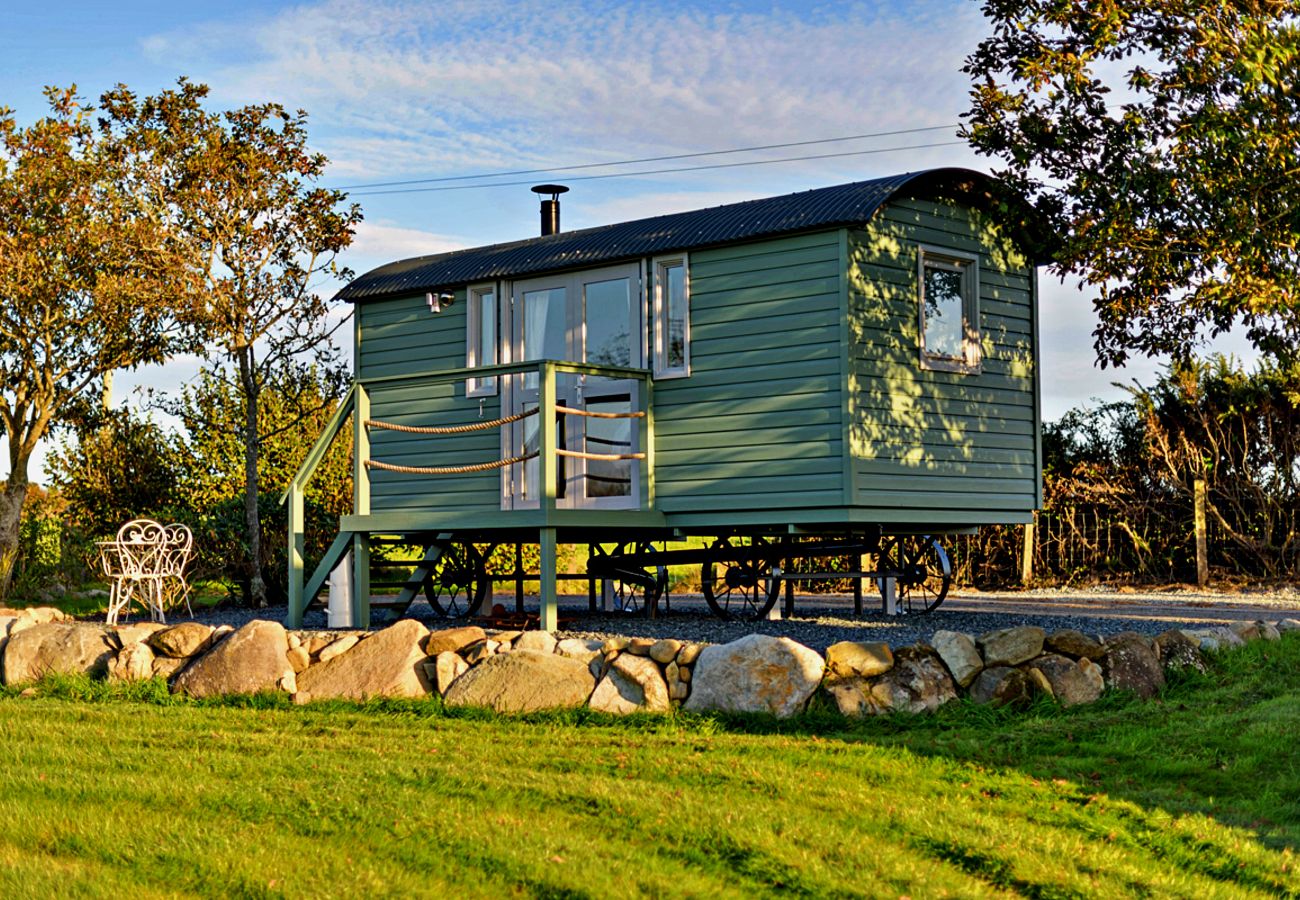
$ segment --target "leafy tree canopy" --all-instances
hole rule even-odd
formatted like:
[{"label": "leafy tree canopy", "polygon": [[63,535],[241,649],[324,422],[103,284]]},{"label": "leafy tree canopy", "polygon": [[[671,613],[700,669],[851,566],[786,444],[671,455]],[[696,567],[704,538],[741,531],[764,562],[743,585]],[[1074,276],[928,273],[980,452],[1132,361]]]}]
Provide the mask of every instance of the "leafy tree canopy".
[{"label": "leafy tree canopy", "polygon": [[974,82],[965,133],[976,149],[1003,161],[999,176],[1020,187],[1060,241],[1053,270],[1062,277],[1075,276],[1098,291],[1095,346],[1101,365],[1123,364],[1132,353],[1186,358],[1199,340],[1241,324],[1260,350],[1282,359],[1300,355],[1300,75],[1300,5],[1295,0],[1242,2],[1196,0],[985,0],[984,11],[993,32],[968,59],[965,69]]},{"label": "leafy tree canopy", "polygon": [[162,210],[152,204],[119,136],[72,89],[48,89],[49,114],[26,127],[19,126],[11,110],[0,107],[0,426],[8,440],[9,470],[0,492],[0,598],[4,598],[17,554],[19,518],[28,487],[28,464],[38,442],[57,426],[77,425],[95,406],[107,376],[117,369],[160,361],[177,348],[194,279]]}]

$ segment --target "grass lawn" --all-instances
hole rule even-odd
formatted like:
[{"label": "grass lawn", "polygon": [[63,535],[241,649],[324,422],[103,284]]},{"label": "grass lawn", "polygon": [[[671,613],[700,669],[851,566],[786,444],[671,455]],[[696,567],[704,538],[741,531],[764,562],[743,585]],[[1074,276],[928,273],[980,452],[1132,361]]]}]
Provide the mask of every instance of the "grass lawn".
[{"label": "grass lawn", "polygon": [[540,715],[524,720],[442,709],[437,702],[293,707],[272,697],[203,704],[172,700],[155,683],[124,690],[79,680],[45,682],[36,698],[0,694],[0,897],[229,895],[234,896],[752,896],[758,894],[897,897],[1300,896],[1296,851],[1300,841],[1300,635],[1278,644],[1256,643],[1220,657],[1216,680],[1183,679],[1153,703],[1111,696],[1091,708],[1060,711],[1045,702],[1020,715],[958,704],[931,718],[897,717],[851,724],[817,709],[797,721],[683,716],[617,721],[587,713]]}]

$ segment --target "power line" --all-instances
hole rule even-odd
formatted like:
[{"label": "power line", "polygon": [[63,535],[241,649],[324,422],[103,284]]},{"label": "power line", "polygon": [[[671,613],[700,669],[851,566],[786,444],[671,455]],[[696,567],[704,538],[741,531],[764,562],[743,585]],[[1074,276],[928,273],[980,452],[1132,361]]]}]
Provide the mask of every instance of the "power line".
[{"label": "power line", "polygon": [[351,191],[470,180],[584,170],[589,169],[696,158],[776,149],[844,142],[873,138],[954,129],[956,125],[950,124],[820,139],[781,143],[723,150],[661,156],[606,162],[554,167],[506,171],[471,175],[451,176],[363,184],[340,187],[335,190]]},{"label": "power line", "polygon": [[[680,167],[569,177],[566,181],[580,181],[627,177],[764,165],[813,160],[818,160],[962,145],[965,141],[942,142],[827,154],[809,155],[774,159],[712,164],[708,165]],[[355,192],[348,196],[358,197],[426,192],[437,192],[524,185],[531,184],[533,179],[523,181],[495,182],[477,184],[443,185],[431,187],[401,188]]]}]

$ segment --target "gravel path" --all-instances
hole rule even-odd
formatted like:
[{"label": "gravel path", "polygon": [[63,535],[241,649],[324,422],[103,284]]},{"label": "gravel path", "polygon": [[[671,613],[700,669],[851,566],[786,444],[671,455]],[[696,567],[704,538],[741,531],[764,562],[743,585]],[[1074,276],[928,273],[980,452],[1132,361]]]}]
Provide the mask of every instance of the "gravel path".
[{"label": "gravel path", "polygon": [[[953,596],[931,615],[889,617],[873,610],[857,618],[847,597],[797,597],[794,617],[778,621],[724,622],[708,614],[702,601],[696,597],[672,597],[672,610],[654,620],[633,616],[588,613],[585,598],[561,598],[562,637],[604,638],[617,634],[724,643],[754,632],[788,637],[820,651],[839,641],[882,641],[897,647],[928,639],[936,630],[945,629],[977,634],[1004,627],[1035,624],[1051,631],[1070,627],[1095,636],[1130,630],[1152,634],[1179,627],[1203,627],[1235,620],[1300,618],[1300,594],[1293,589],[1279,591],[1230,594],[1188,591],[1131,592],[1062,590],[989,594],[965,591]],[[282,620],[287,612],[283,606],[259,610],[224,608],[199,615],[200,622],[238,626],[254,618]],[[432,628],[449,627],[457,622],[437,617],[423,600],[413,605],[409,613]],[[325,612],[313,609],[305,618],[305,629],[326,629]],[[535,611],[535,598],[526,607]]]}]

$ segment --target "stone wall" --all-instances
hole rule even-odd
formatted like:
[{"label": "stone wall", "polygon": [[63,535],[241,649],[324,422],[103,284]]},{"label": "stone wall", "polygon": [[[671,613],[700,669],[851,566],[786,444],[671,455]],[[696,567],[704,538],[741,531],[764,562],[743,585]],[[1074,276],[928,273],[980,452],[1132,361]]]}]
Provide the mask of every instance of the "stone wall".
[{"label": "stone wall", "polygon": [[1129,631],[1102,639],[1067,629],[1050,633],[1030,625],[974,635],[938,630],[928,643],[893,649],[882,643],[837,643],[823,655],[789,639],[756,634],[723,645],[618,637],[603,641],[556,638],[547,632],[488,631],[473,625],[431,632],[417,621],[405,620],[373,633],[286,631],[279,623],[256,620],[236,629],[194,623],[109,626],[73,622],[55,609],[0,610],[0,667],[5,685],[23,684],[49,673],[83,673],[117,682],[165,678],[174,692],[199,697],[279,691],[300,703],[331,698],[424,697],[437,693],[448,706],[480,706],[508,713],[583,706],[613,714],[670,710],[756,712],[786,717],[800,713],[820,690],[844,716],[931,711],[962,696],[981,704],[1015,704],[1044,694],[1067,706],[1095,701],[1108,687],[1151,697],[1163,687],[1167,670],[1188,666],[1206,671],[1205,653],[1255,640],[1279,640],[1282,632],[1300,630],[1300,621],[1250,622],[1193,631],[1170,630],[1152,639]]}]

